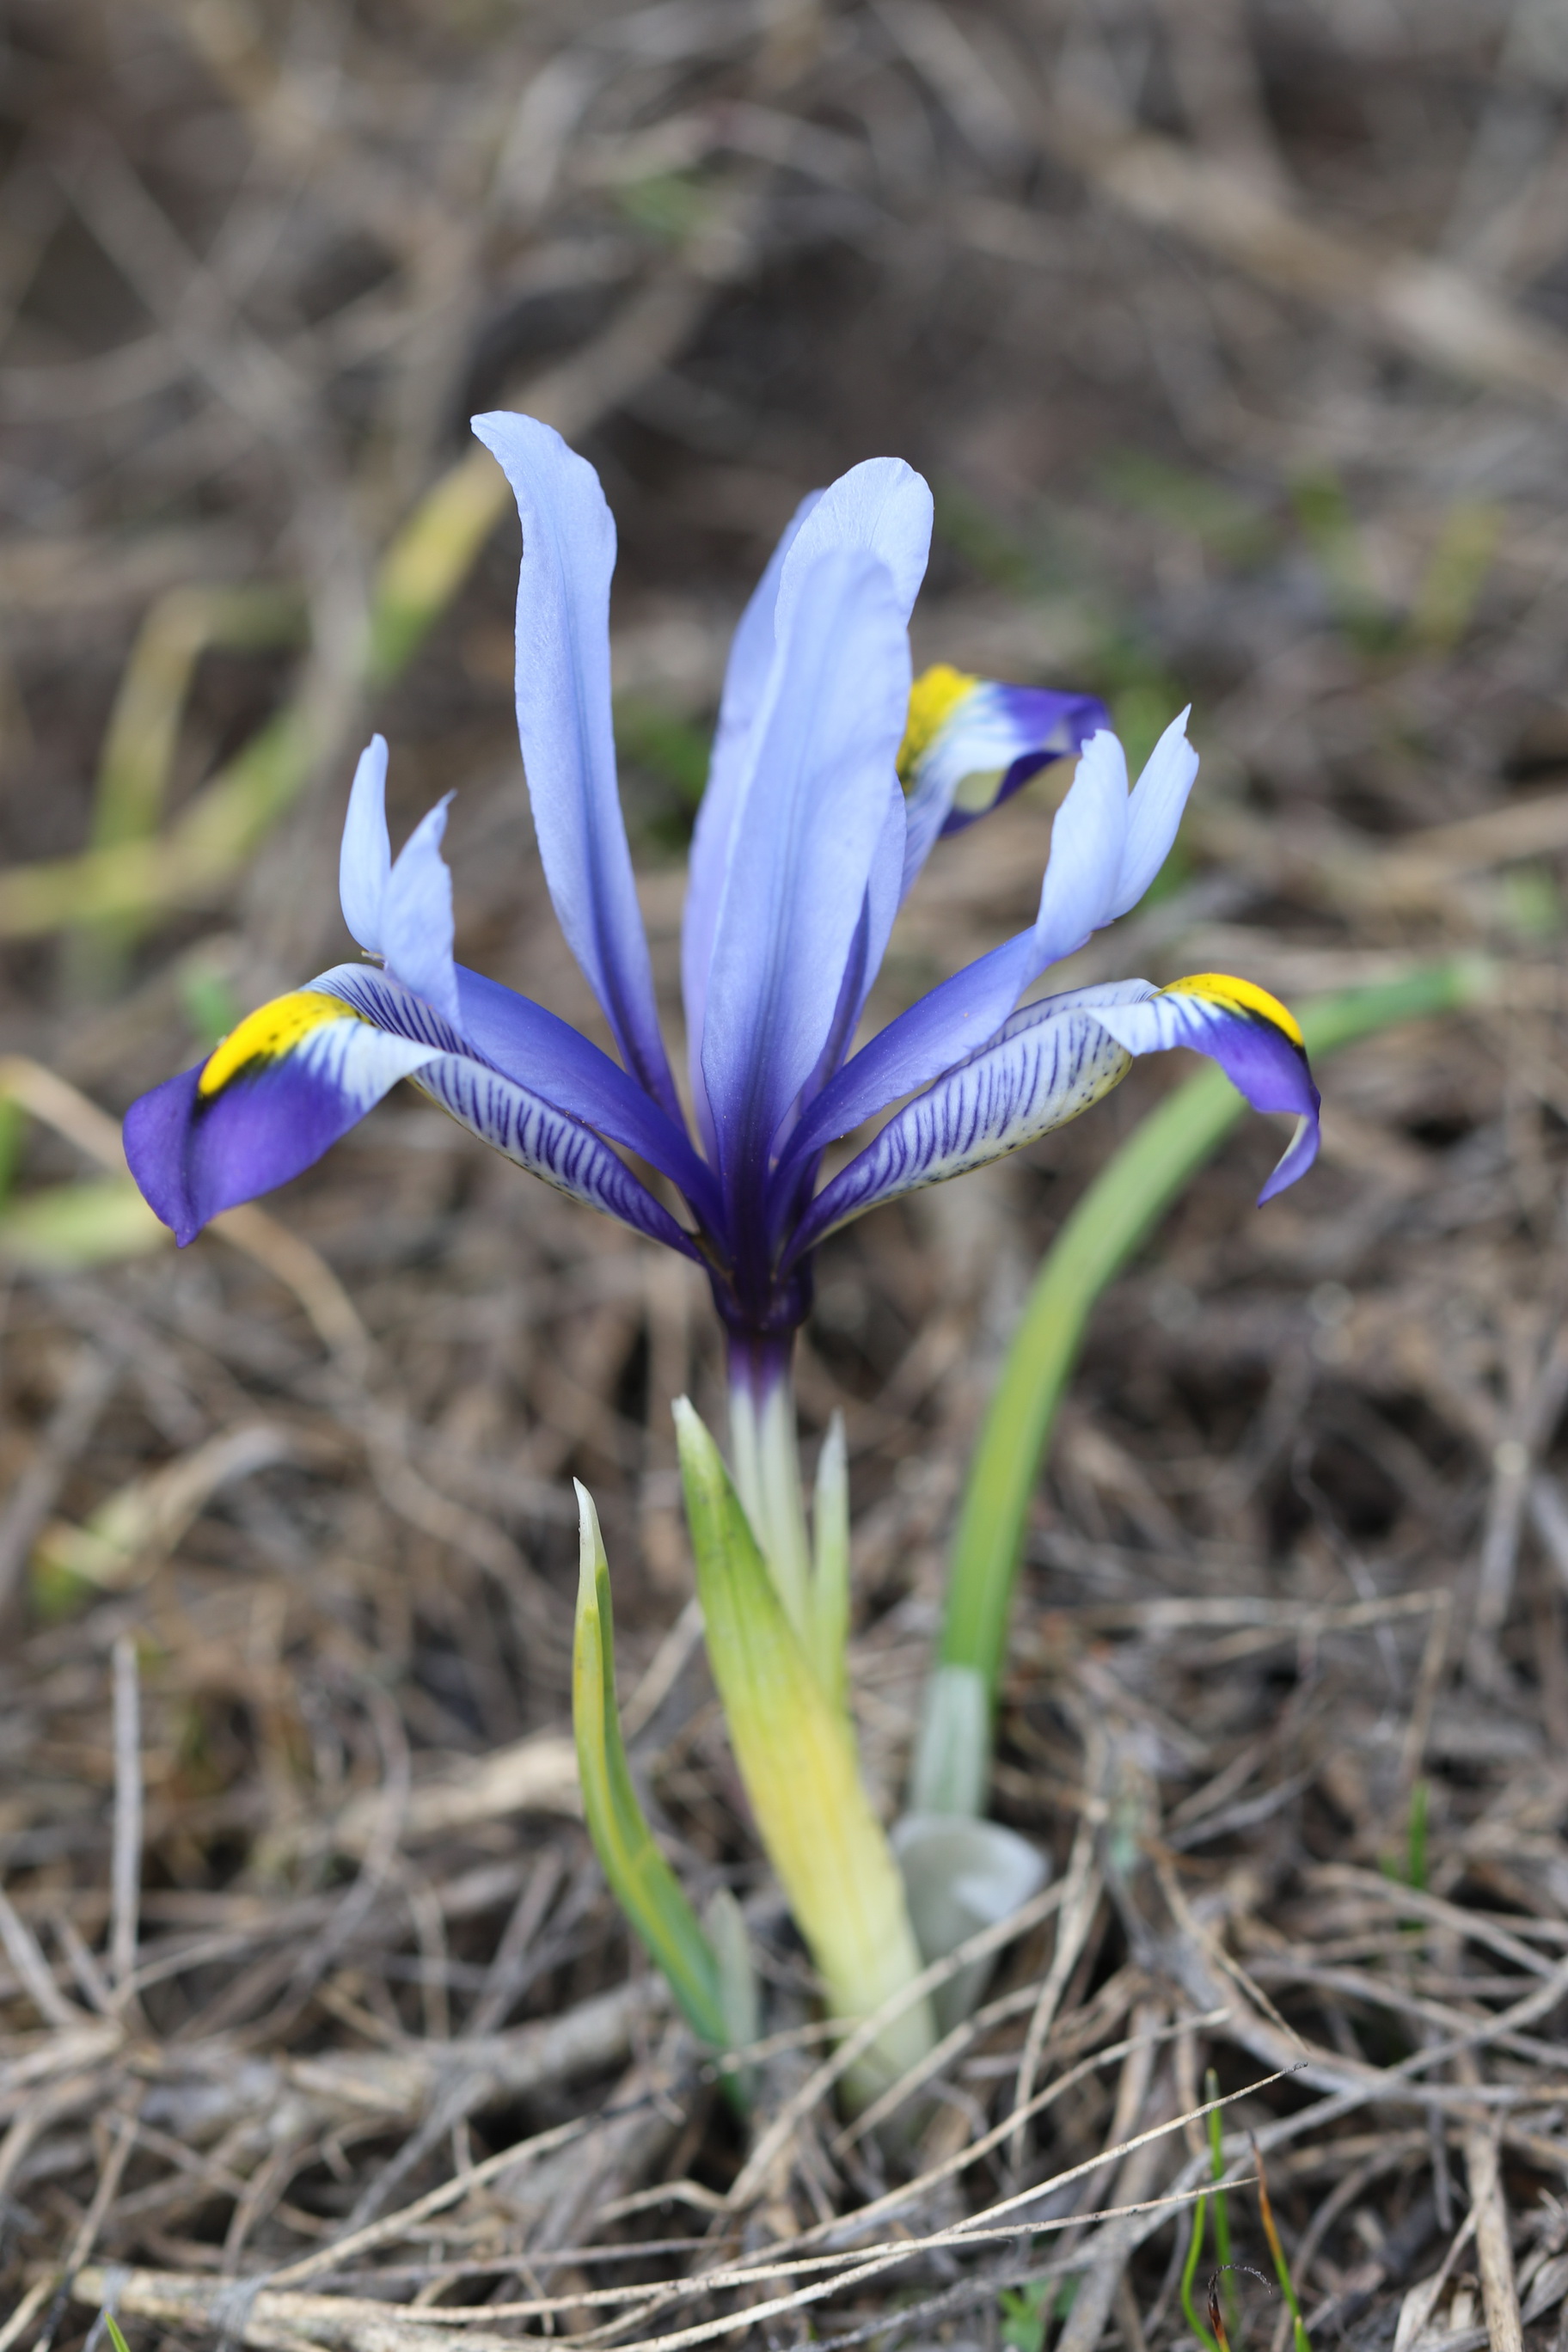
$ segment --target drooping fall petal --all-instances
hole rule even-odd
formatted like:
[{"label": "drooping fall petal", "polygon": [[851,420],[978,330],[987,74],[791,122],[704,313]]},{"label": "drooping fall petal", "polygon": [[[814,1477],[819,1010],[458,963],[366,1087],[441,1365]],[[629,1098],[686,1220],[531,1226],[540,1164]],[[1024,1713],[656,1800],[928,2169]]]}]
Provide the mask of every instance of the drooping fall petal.
[{"label": "drooping fall petal", "polygon": [[1257,985],[1226,974],[1205,973],[1182,979],[1142,1002],[1108,1008],[1102,1016],[1106,1028],[1133,1055],[1186,1045],[1216,1061],[1255,1110],[1294,1113],[1298,1125],[1290,1144],[1259,1195],[1259,1206],[1297,1181],[1314,1163],[1319,1146],[1320,1095],[1311,1076],[1300,1026],[1285,1006]]},{"label": "drooping fall petal", "polygon": [[481,1139],[558,1189],[689,1255],[693,1245],[672,1217],[595,1131],[478,1055],[429,1004],[374,968],[350,965],[258,1009],[202,1064],[141,1098],[127,1116],[127,1160],[147,1200],[184,1244],[220,1211],[258,1196],[300,1173],[370,1110],[401,1077],[410,1077]]}]

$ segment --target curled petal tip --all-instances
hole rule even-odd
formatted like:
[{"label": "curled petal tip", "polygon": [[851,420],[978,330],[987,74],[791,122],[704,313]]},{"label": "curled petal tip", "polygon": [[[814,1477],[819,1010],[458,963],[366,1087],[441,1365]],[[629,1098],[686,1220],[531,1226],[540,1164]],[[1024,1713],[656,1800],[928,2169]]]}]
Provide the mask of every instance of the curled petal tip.
[{"label": "curled petal tip", "polygon": [[1298,1120],[1292,1141],[1258,1194],[1257,1205],[1261,1207],[1296,1182],[1315,1162],[1320,1148],[1320,1128],[1317,1115],[1303,1113]]},{"label": "curled petal tip", "polygon": [[1297,1181],[1313,1164],[1319,1147],[1320,1095],[1311,1076],[1300,1025],[1285,1005],[1254,983],[1227,974],[1205,973],[1185,977],[1142,1002],[1105,1007],[1096,1017],[1134,1055],[1185,1045],[1215,1061],[1255,1110],[1295,1113],[1298,1123],[1292,1141],[1258,1197],[1260,1205]]},{"label": "curled petal tip", "polygon": [[132,1104],[123,1127],[128,1164],[143,1195],[184,1246],[220,1213],[273,1189],[307,1169],[404,1076],[428,1057],[428,1049],[381,1034],[334,996],[309,989],[278,998],[247,1017],[202,1065],[166,1082]]}]

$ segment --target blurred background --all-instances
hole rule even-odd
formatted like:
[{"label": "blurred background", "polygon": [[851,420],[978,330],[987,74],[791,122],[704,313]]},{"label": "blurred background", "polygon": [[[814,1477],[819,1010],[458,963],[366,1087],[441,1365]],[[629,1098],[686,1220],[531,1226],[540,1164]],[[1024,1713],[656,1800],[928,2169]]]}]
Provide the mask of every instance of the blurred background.
[{"label": "blurred background", "polygon": [[[545,1748],[566,1720],[573,1474],[605,1521],[639,1763],[690,1883],[761,1885],[696,1648],[668,1403],[720,1408],[706,1296],[692,1274],[492,1159],[410,1094],[389,1101],[324,1164],[178,1259],[127,1188],[110,1122],[245,1011],[339,958],[337,840],[353,757],[374,726],[391,741],[394,837],[456,787],[448,845],[465,959],[596,1034],[542,883],[515,743],[510,611],[519,541],[504,485],[466,432],[479,407],[547,417],[598,466],[621,532],[613,620],[624,794],[662,996],[673,1031],[684,862],[728,636],[775,535],[804,492],[866,456],[898,454],[931,481],[938,520],[916,656],[1106,698],[1135,759],[1184,704],[1203,765],[1173,863],[1149,902],[1064,975],[1243,972],[1293,1002],[1437,957],[1484,955],[1485,996],[1323,1070],[1324,1160],[1261,1216],[1269,1122],[1250,1120],[1099,1313],[1039,1496],[998,1802],[1065,1860],[1079,1822],[1120,1817],[1180,1860],[1182,1880],[1308,2037],[1374,2065],[1398,2050],[1300,1958],[1377,1913],[1364,1882],[1393,1856],[1436,1897],[1532,1922],[1548,1954],[1568,1939],[1563,860],[1568,855],[1568,19],[1557,0],[8,0],[0,67],[0,2212],[8,2286],[113,2254],[195,2279],[289,2258],[580,2104],[563,2085],[317,2095],[278,2130],[191,2087],[241,2049],[283,2066],[524,2029],[636,1972]],[[802,1355],[807,1437],[847,1411],[860,1533],[857,1654],[869,1772],[890,1799],[966,1448],[1027,1278],[1066,1209],[1178,1071],[1145,1063],[1094,1117],[963,1186],[916,1197],[833,1242]],[[1302,2294],[1370,2344],[1468,2208],[1426,2131],[1358,2187],[1364,2145],[1300,2178]],[[942,850],[910,903],[875,1005],[884,1016],[1033,911],[1061,768]],[[678,2173],[717,2193],[733,2128],[677,2060],[677,2125],[623,2131],[570,2196],[489,2206],[497,2267],[584,2238]],[[1559,2252],[1542,2190],[1563,2193],[1560,2107],[1510,2182],[1521,2266]],[[1124,1885],[1093,1912],[1068,2011],[1147,1959]],[[1474,2020],[1530,1981],[1455,1948],[1425,1989]],[[1113,2318],[1131,2352],[1172,2319],[1167,2238]],[[851,2195],[826,2158],[778,2189],[773,2234]],[[1038,2130],[1037,2169],[1104,2143],[1094,2091]],[[783,2015],[804,2015],[802,1962],[763,1903]],[[1020,2021],[964,2077],[980,2128]]]}]

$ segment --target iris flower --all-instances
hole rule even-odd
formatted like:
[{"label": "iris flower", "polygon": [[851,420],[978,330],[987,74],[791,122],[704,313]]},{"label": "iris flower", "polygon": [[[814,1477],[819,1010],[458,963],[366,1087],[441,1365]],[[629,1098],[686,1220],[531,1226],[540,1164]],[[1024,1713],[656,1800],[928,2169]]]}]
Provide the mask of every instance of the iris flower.
[{"label": "iris flower", "polygon": [[[616,783],[607,623],[616,530],[595,471],[542,423],[500,412],[475,421],[515,490],[524,537],[516,631],[519,732],[543,869],[562,930],[602,1006],[618,1060],[538,1003],[456,963],[443,799],[392,859],[384,813],[385,743],[374,738],[354,776],[340,858],[342,915],[365,960],[342,963],[247,1016],[204,1062],[139,1099],[125,1124],[128,1159],[146,1198],[184,1244],[216,1213],[291,1179],[405,1077],[486,1142],[547,1181],[702,1265],[729,1339],[735,1473],[786,1601],[805,1572],[794,1447],[787,1366],[822,1240],[878,1204],[998,1158],[1074,1118],[1119,1083],[1136,1055],[1185,1045],[1218,1061],[1254,1108],[1296,1114],[1297,1131],[1261,1198],[1294,1181],[1316,1155],[1318,1102],[1295,1024],[1286,1009],[1247,982],[1207,973],[1159,988],[1135,978],[1023,1001],[1045,973],[1143,898],[1170,850],[1198,763],[1178,717],[1131,789],[1122,749],[1093,698],[996,684],[939,667],[911,684],[907,622],[926,565],[932,505],[925,481],[897,459],[865,462],[799,507],[740,622],[730,654],[710,774],[693,839],[681,945],[689,1087],[684,1100],[661,1031]],[[1027,928],[936,987],[858,1047],[856,1037],[900,905],[939,840],[983,816],[1049,761],[1076,751],[1078,771],[1055,816],[1037,913]],[[876,1135],[824,1181],[828,1148],[888,1113]]]}]

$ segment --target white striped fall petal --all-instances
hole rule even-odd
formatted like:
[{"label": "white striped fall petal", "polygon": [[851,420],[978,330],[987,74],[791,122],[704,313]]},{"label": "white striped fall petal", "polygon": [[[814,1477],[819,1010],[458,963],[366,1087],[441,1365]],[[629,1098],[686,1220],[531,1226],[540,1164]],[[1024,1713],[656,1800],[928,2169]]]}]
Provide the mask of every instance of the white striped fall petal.
[{"label": "white striped fall petal", "polygon": [[1152,994],[1149,982],[1131,981],[1043,1000],[1015,1013],[997,1035],[894,1115],[873,1141],[828,1183],[805,1213],[795,1247],[804,1252],[841,1223],[886,1200],[953,1177],[1018,1149],[1078,1117],[1121,1081],[1133,1058],[1096,1017],[1096,1008]]}]

